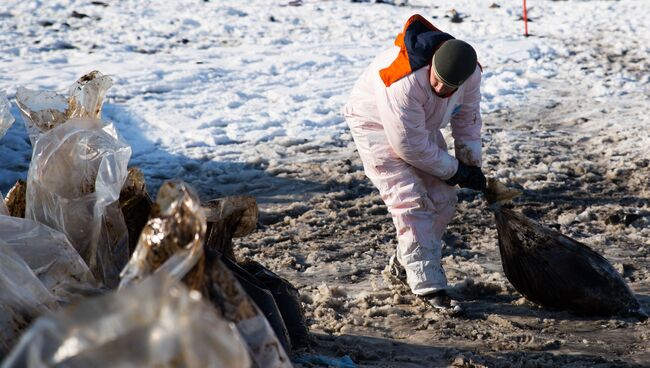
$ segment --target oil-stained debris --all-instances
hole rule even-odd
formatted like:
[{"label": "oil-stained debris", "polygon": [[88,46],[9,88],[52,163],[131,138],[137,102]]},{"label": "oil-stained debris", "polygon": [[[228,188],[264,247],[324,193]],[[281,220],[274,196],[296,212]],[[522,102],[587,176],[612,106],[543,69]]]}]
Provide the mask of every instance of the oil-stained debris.
[{"label": "oil-stained debris", "polygon": [[5,201],[10,216],[23,218],[25,217],[26,197],[26,182],[22,180],[18,180],[14,186],[10,189],[6,196]]},{"label": "oil-stained debris", "polygon": [[528,299],[543,306],[570,310],[577,313],[592,315],[631,315],[646,319],[647,315],[630,289],[621,276],[607,260],[587,246],[552,229],[544,226],[511,209],[502,206],[503,201],[514,194],[491,180],[486,193],[495,215],[498,233],[500,254],[505,275],[515,288]]}]

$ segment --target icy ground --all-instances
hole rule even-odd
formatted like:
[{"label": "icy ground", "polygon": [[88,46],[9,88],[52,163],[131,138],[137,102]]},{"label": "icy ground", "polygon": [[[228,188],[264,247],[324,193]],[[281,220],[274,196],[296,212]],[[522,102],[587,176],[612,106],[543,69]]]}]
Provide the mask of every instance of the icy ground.
[{"label": "icy ground", "polygon": [[[303,1],[301,6],[290,6],[288,1],[138,1],[6,0],[0,4],[0,88],[12,99],[17,87],[63,91],[81,75],[96,69],[115,79],[104,106],[104,118],[113,122],[133,148],[132,164],[142,168],[153,194],[164,179],[181,178],[194,185],[205,199],[236,193],[256,195],[262,206],[261,229],[238,243],[238,256],[251,256],[300,286],[318,351],[333,356],[348,354],[361,366],[650,366],[650,327],[632,320],[583,318],[567,313],[541,309],[521,299],[506,280],[501,268],[493,219],[478,195],[463,190],[456,218],[449,228],[443,261],[456,295],[464,300],[469,313],[464,318],[446,318],[430,313],[405,290],[388,282],[382,272],[395,244],[393,227],[378,194],[365,179],[340,110],[355,79],[378,51],[388,46],[411,13],[423,14],[440,28],[475,45],[483,68],[484,155],[487,173],[525,191],[515,206],[527,215],[593,247],[617,266],[646,309],[650,309],[650,86],[648,2],[640,1],[529,1],[530,37],[522,38],[521,1],[453,1],[462,22],[452,23],[450,1],[410,1],[408,6],[345,1]],[[14,103],[15,124],[0,142],[0,189],[4,194],[18,178],[25,178],[32,152],[20,115]]]}]

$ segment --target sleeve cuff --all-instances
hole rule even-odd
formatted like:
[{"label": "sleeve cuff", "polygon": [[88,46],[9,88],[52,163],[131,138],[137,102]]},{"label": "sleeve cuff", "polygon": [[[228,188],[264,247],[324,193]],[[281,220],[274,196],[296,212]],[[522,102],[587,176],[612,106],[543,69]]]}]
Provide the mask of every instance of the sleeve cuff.
[{"label": "sleeve cuff", "polygon": [[470,141],[455,142],[455,157],[462,162],[467,165],[480,167],[482,165],[481,150],[481,140],[474,140]]},{"label": "sleeve cuff", "polygon": [[448,162],[448,167],[451,168],[447,170],[447,172],[442,175],[438,176],[438,178],[444,181],[449,179],[455,175],[458,169],[458,160],[453,157],[454,156],[448,155],[450,160]]}]

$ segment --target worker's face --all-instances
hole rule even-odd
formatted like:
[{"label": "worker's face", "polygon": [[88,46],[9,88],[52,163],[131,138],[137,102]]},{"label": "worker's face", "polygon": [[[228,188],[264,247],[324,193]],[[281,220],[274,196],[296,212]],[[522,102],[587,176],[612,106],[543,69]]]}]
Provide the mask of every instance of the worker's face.
[{"label": "worker's face", "polygon": [[449,97],[457,88],[446,85],[436,77],[435,72],[431,68],[430,75],[430,82],[432,90],[438,97],[445,98]]}]

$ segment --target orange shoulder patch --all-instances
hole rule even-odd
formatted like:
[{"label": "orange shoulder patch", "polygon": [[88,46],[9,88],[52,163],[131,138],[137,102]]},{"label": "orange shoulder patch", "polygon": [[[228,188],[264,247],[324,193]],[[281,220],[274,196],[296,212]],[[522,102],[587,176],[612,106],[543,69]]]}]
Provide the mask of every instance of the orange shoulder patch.
[{"label": "orange shoulder patch", "polygon": [[404,38],[409,27],[409,26],[415,22],[421,22],[428,28],[434,31],[440,31],[423,17],[419,14],[415,14],[408,19],[401,33],[397,35],[394,44],[400,48],[398,55],[391,65],[386,68],[380,70],[379,74],[386,87],[388,87],[393,83],[412,72],[407,50],[404,42]]}]

